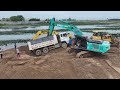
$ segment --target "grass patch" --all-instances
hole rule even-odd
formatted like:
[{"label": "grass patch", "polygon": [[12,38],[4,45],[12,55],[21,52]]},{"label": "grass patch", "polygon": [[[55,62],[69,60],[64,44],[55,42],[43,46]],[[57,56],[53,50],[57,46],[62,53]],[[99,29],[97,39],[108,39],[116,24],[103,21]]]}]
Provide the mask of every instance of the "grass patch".
[{"label": "grass patch", "polygon": [[24,39],[26,40],[20,39],[16,39],[18,40],[1,40],[0,43],[1,47],[3,45],[15,43],[26,43],[31,39]]},{"label": "grass patch", "polygon": [[120,30],[120,27],[113,27],[115,28],[111,27],[113,28],[89,28],[79,29],[82,30]]}]

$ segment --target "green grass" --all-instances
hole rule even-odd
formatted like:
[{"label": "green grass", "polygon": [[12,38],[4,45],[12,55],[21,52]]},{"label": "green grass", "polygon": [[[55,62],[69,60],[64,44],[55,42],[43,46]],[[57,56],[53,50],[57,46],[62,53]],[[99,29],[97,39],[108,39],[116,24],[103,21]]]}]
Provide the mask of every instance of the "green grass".
[{"label": "green grass", "polygon": [[120,27],[112,27],[108,28],[89,28],[79,29],[82,30],[120,30]]},{"label": "green grass", "polygon": [[0,32],[0,35],[16,35],[25,34],[32,33],[36,33],[40,30],[28,30],[30,31],[26,30],[20,30],[16,31],[8,31]]},{"label": "green grass", "polygon": [[3,26],[8,24],[0,24],[0,26]]}]

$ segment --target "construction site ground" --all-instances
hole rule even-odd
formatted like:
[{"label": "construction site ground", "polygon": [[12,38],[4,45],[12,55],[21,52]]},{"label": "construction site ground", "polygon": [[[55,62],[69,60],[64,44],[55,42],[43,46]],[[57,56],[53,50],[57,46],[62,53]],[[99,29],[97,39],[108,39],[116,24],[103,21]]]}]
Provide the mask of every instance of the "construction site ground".
[{"label": "construction site ground", "polygon": [[0,79],[120,79],[120,48],[114,47],[111,48],[110,52],[103,55],[99,55],[101,54],[95,56],[84,58],[79,58],[75,57],[74,53],[69,54],[66,50],[67,49],[60,48],[53,50],[51,50],[48,54],[37,57],[34,55],[29,51],[27,46],[21,46],[23,47],[19,47],[21,54],[21,55],[18,59],[15,53],[15,49],[10,49],[5,51],[4,54],[3,59],[0,59]]}]

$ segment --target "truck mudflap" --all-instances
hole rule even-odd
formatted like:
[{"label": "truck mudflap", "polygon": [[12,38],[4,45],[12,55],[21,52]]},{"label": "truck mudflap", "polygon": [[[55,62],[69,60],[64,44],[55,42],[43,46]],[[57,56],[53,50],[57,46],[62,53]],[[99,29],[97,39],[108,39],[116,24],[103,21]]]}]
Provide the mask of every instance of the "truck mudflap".
[{"label": "truck mudflap", "polygon": [[60,46],[60,44],[55,44],[54,46],[55,48],[59,48]]},{"label": "truck mudflap", "polygon": [[32,50],[31,43],[32,42],[27,42],[29,50]]}]

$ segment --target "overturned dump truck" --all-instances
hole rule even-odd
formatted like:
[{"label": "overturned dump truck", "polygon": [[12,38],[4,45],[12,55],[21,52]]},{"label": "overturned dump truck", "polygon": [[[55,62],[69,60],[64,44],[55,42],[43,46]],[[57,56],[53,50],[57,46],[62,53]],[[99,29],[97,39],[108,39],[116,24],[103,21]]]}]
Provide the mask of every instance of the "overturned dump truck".
[{"label": "overturned dump truck", "polygon": [[52,35],[54,36],[51,36],[40,38],[36,40],[29,41],[28,44],[29,50],[36,54],[38,56],[39,56],[43,53],[41,52],[45,53],[48,53],[50,49],[54,49],[60,47],[59,43],[58,42],[57,36],[56,35]]},{"label": "overturned dump truck", "polygon": [[34,54],[35,52],[35,55],[39,56],[43,53],[42,52],[46,54],[46,53],[50,52],[48,51],[50,50],[61,47],[63,48],[67,48],[67,47],[69,43],[69,38],[68,33],[64,32],[62,32],[57,35],[52,35],[45,37],[40,38],[35,40],[32,40],[27,42],[28,44],[29,50],[33,52]]}]

